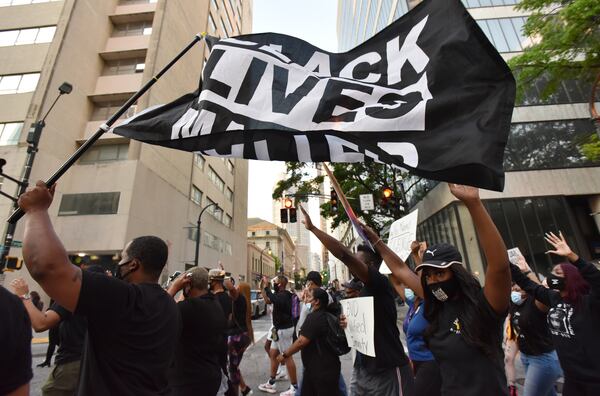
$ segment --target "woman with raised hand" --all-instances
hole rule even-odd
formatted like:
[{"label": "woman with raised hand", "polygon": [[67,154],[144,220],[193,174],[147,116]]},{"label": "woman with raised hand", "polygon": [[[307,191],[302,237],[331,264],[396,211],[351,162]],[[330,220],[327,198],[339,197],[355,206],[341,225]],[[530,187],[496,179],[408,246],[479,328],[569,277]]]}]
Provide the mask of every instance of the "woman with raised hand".
[{"label": "woman with raised hand", "polygon": [[600,271],[592,264],[585,261],[572,251],[562,234],[556,235],[551,232],[546,234],[545,240],[555,248],[546,252],[564,257],[569,261],[553,266],[551,274],[547,278],[548,288],[538,284],[524,275],[517,266],[511,265],[513,279],[524,291],[548,309],[547,320],[552,340],[557,352],[564,374],[565,381],[563,389],[563,396],[583,396],[600,395],[600,343],[598,339],[600,332]]},{"label": "woman with raised hand", "polygon": [[395,253],[368,227],[363,227],[371,243],[384,260],[392,272],[392,276],[399,277],[418,295],[422,295],[424,299],[424,317],[430,323],[424,335],[428,345],[440,367],[442,378],[442,395],[478,396],[507,395],[508,391],[504,370],[502,344],[503,334],[503,323],[508,311],[511,288],[511,279],[506,246],[480,199],[478,189],[473,187],[449,184],[451,193],[465,204],[472,218],[487,264],[485,287],[481,287],[478,280],[465,268],[461,255],[455,247],[446,243],[431,246],[424,252],[423,261],[415,270],[422,271],[419,286],[412,286],[417,277]]}]

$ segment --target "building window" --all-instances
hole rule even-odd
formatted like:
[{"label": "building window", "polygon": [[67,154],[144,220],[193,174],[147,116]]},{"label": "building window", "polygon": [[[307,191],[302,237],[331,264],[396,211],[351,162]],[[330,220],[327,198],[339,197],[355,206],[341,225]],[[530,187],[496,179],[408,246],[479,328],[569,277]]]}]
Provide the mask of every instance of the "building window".
[{"label": "building window", "polygon": [[511,132],[505,150],[504,166],[506,170],[512,171],[542,169],[550,169],[600,165],[600,159],[592,155],[587,155],[588,149],[593,143],[595,132],[593,125],[588,119],[550,121],[523,123],[515,123],[511,125]]},{"label": "building window", "polygon": [[31,92],[35,91],[38,81],[39,81],[40,73],[30,73],[28,74],[12,75],[8,75],[0,76],[0,95],[22,93]]},{"label": "building window", "polygon": [[199,153],[194,153],[194,162],[195,166],[196,166],[202,170],[204,170],[205,160],[205,158]]},{"label": "building window", "polygon": [[228,201],[232,202],[233,200],[233,191],[229,188],[228,187],[225,191],[225,195]]},{"label": "building window", "polygon": [[7,46],[20,45],[33,44],[48,43],[52,41],[57,26],[50,26],[48,27],[31,28],[25,29],[0,31],[0,46]]},{"label": "building window", "polygon": [[211,1],[212,8],[213,6],[216,11],[218,9],[218,5],[216,1],[217,0],[211,0]]},{"label": "building window", "polygon": [[81,157],[80,162],[82,164],[90,164],[115,161],[126,160],[128,156],[128,150],[129,146],[128,142],[123,144],[119,144],[103,145],[93,146]]},{"label": "building window", "polygon": [[192,187],[190,195],[190,200],[198,205],[201,205],[202,203],[202,196],[203,194],[201,190],[199,189],[194,185],[192,185]]},{"label": "building window", "polygon": [[[90,121],[102,121],[106,120],[119,110],[125,102],[123,100],[118,102],[106,102],[96,103],[92,112],[91,116]],[[121,117],[121,119],[132,117],[136,112],[137,106],[133,104]]]},{"label": "building window", "polygon": [[519,3],[519,0],[461,0],[466,8],[471,8],[488,7],[497,6],[514,5]]},{"label": "building window", "polygon": [[219,19],[220,26],[224,37],[229,37],[229,34],[227,30],[224,25],[222,17],[217,18]]},{"label": "building window", "polygon": [[13,145],[18,144],[23,125],[23,122],[14,122],[12,123],[0,123],[0,146]]},{"label": "building window", "polygon": [[252,236],[256,236],[256,232],[254,231],[252,231],[251,234]]},{"label": "building window", "polygon": [[227,158],[226,163],[227,168],[231,174],[234,174],[234,170],[235,168],[233,162]]},{"label": "building window", "polygon": [[579,251],[583,251],[578,246],[569,216],[570,211],[563,197],[541,197],[539,198],[526,198],[491,200],[483,201],[508,248],[518,247],[521,252],[534,271],[546,275],[550,272],[554,264],[559,262],[561,258],[546,254],[547,245],[544,239],[545,232],[559,230],[563,233],[569,245]]},{"label": "building window", "polygon": [[530,39],[523,34],[523,26],[526,20],[526,17],[513,17],[511,18],[489,19],[476,20],[477,22],[487,37],[497,50],[499,52],[521,52],[529,43]]},{"label": "building window", "polygon": [[556,88],[555,92],[542,100],[542,93],[547,83],[547,79],[543,77],[538,79],[534,83],[529,84],[529,88],[525,91],[520,101],[516,104],[517,106],[538,105],[560,104],[579,103],[587,103],[589,99],[589,94],[591,91],[591,86],[580,81],[574,80],[564,80],[560,82]]},{"label": "building window", "polygon": [[207,210],[210,215],[220,222],[223,222],[223,210],[213,201],[209,198],[207,196],[207,206],[212,204]]},{"label": "building window", "polygon": [[59,216],[82,215],[95,215],[116,214],[118,211],[120,192],[106,192],[102,193],[64,194],[61,201],[58,214]]},{"label": "building window", "polygon": [[270,235],[270,231],[265,231],[265,235]]},{"label": "building window", "polygon": [[0,0],[0,7],[14,6],[23,5],[35,4],[40,3],[52,2],[63,1],[61,0]]},{"label": "building window", "polygon": [[225,17],[224,20],[225,24],[227,28],[227,34],[230,35],[233,33],[233,28],[230,21],[228,17]]},{"label": "building window", "polygon": [[204,245],[217,251],[223,253],[227,255],[232,255],[232,247],[230,243],[204,230],[203,237],[204,241],[203,242]]},{"label": "building window", "polygon": [[208,174],[208,176],[211,181],[219,190],[219,191],[224,192],[225,184],[225,183],[221,177],[216,173],[212,167],[209,167]]},{"label": "building window", "polygon": [[114,25],[112,37],[135,36],[146,35],[150,35],[152,32],[152,21],[142,21],[138,22],[133,22],[122,24]]},{"label": "building window", "polygon": [[104,68],[102,74],[103,76],[112,75],[133,74],[138,73],[142,73],[145,68],[145,58],[131,58],[129,59],[125,59],[109,60],[105,62]]},{"label": "building window", "polygon": [[231,228],[232,221],[232,217],[230,215],[226,214],[225,215],[223,218],[223,223],[226,227]]}]

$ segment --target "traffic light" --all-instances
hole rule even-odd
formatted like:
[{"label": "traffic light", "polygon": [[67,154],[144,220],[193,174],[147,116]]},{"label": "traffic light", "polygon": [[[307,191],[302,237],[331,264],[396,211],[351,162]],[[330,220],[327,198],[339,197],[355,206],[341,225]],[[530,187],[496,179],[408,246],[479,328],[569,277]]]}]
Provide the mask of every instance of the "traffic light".
[{"label": "traffic light", "polygon": [[284,207],[287,209],[292,208],[293,204],[292,200],[289,198],[285,198],[284,203]]},{"label": "traffic light", "polygon": [[290,208],[289,209],[289,222],[292,223],[296,223],[297,221],[297,209],[292,207]]},{"label": "traffic light", "polygon": [[288,221],[288,210],[287,208],[284,208],[280,209],[280,222],[283,223],[287,223]]},{"label": "traffic light", "polygon": [[334,190],[336,189],[331,189],[330,194],[330,201],[331,209],[332,213],[337,213],[338,209],[338,196],[336,191]]},{"label": "traffic light", "polygon": [[381,196],[381,203],[383,207],[387,208],[392,204],[393,204],[394,199],[393,194],[393,190],[389,187],[385,187],[382,189]]}]

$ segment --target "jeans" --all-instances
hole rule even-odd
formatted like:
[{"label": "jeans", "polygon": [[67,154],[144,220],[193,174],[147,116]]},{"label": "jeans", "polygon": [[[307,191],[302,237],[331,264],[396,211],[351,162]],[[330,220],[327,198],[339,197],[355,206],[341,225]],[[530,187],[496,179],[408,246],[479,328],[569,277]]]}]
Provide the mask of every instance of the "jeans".
[{"label": "jeans", "polygon": [[521,353],[521,360],[525,368],[524,396],[556,396],[555,383],[562,375],[562,370],[559,363],[556,351],[552,351],[547,353],[535,356]]}]

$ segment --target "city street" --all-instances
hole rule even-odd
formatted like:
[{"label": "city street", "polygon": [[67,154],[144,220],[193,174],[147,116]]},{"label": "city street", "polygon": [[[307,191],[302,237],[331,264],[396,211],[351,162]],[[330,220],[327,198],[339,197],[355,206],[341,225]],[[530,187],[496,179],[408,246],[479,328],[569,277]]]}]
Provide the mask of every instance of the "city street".
[{"label": "city street", "polygon": [[[255,344],[249,347],[244,356],[241,366],[242,375],[247,383],[253,390],[255,394],[264,394],[257,389],[258,384],[266,382],[268,378],[269,362],[263,347],[266,340],[267,333],[271,325],[270,317],[266,315],[253,321],[254,332],[255,336]],[[50,371],[49,367],[41,368],[35,366],[44,360],[47,344],[44,342],[36,342],[32,346],[34,373],[34,377],[31,383],[31,396],[39,396],[42,394],[41,389]],[[342,357],[341,356],[342,368],[342,374],[349,387],[352,369],[352,352]],[[523,374],[523,367],[520,362],[520,358],[517,358],[516,366],[517,370],[517,379],[519,392],[522,392]],[[406,306],[398,307],[398,323],[400,327],[407,309]],[[289,380],[283,380],[278,382],[278,391],[285,391],[289,386]],[[299,378],[302,371],[302,364],[299,353],[294,356],[298,370]],[[47,337],[46,333],[40,333],[35,335],[34,341],[43,341]],[[403,334],[401,330],[401,337],[403,345],[407,345]]]}]

